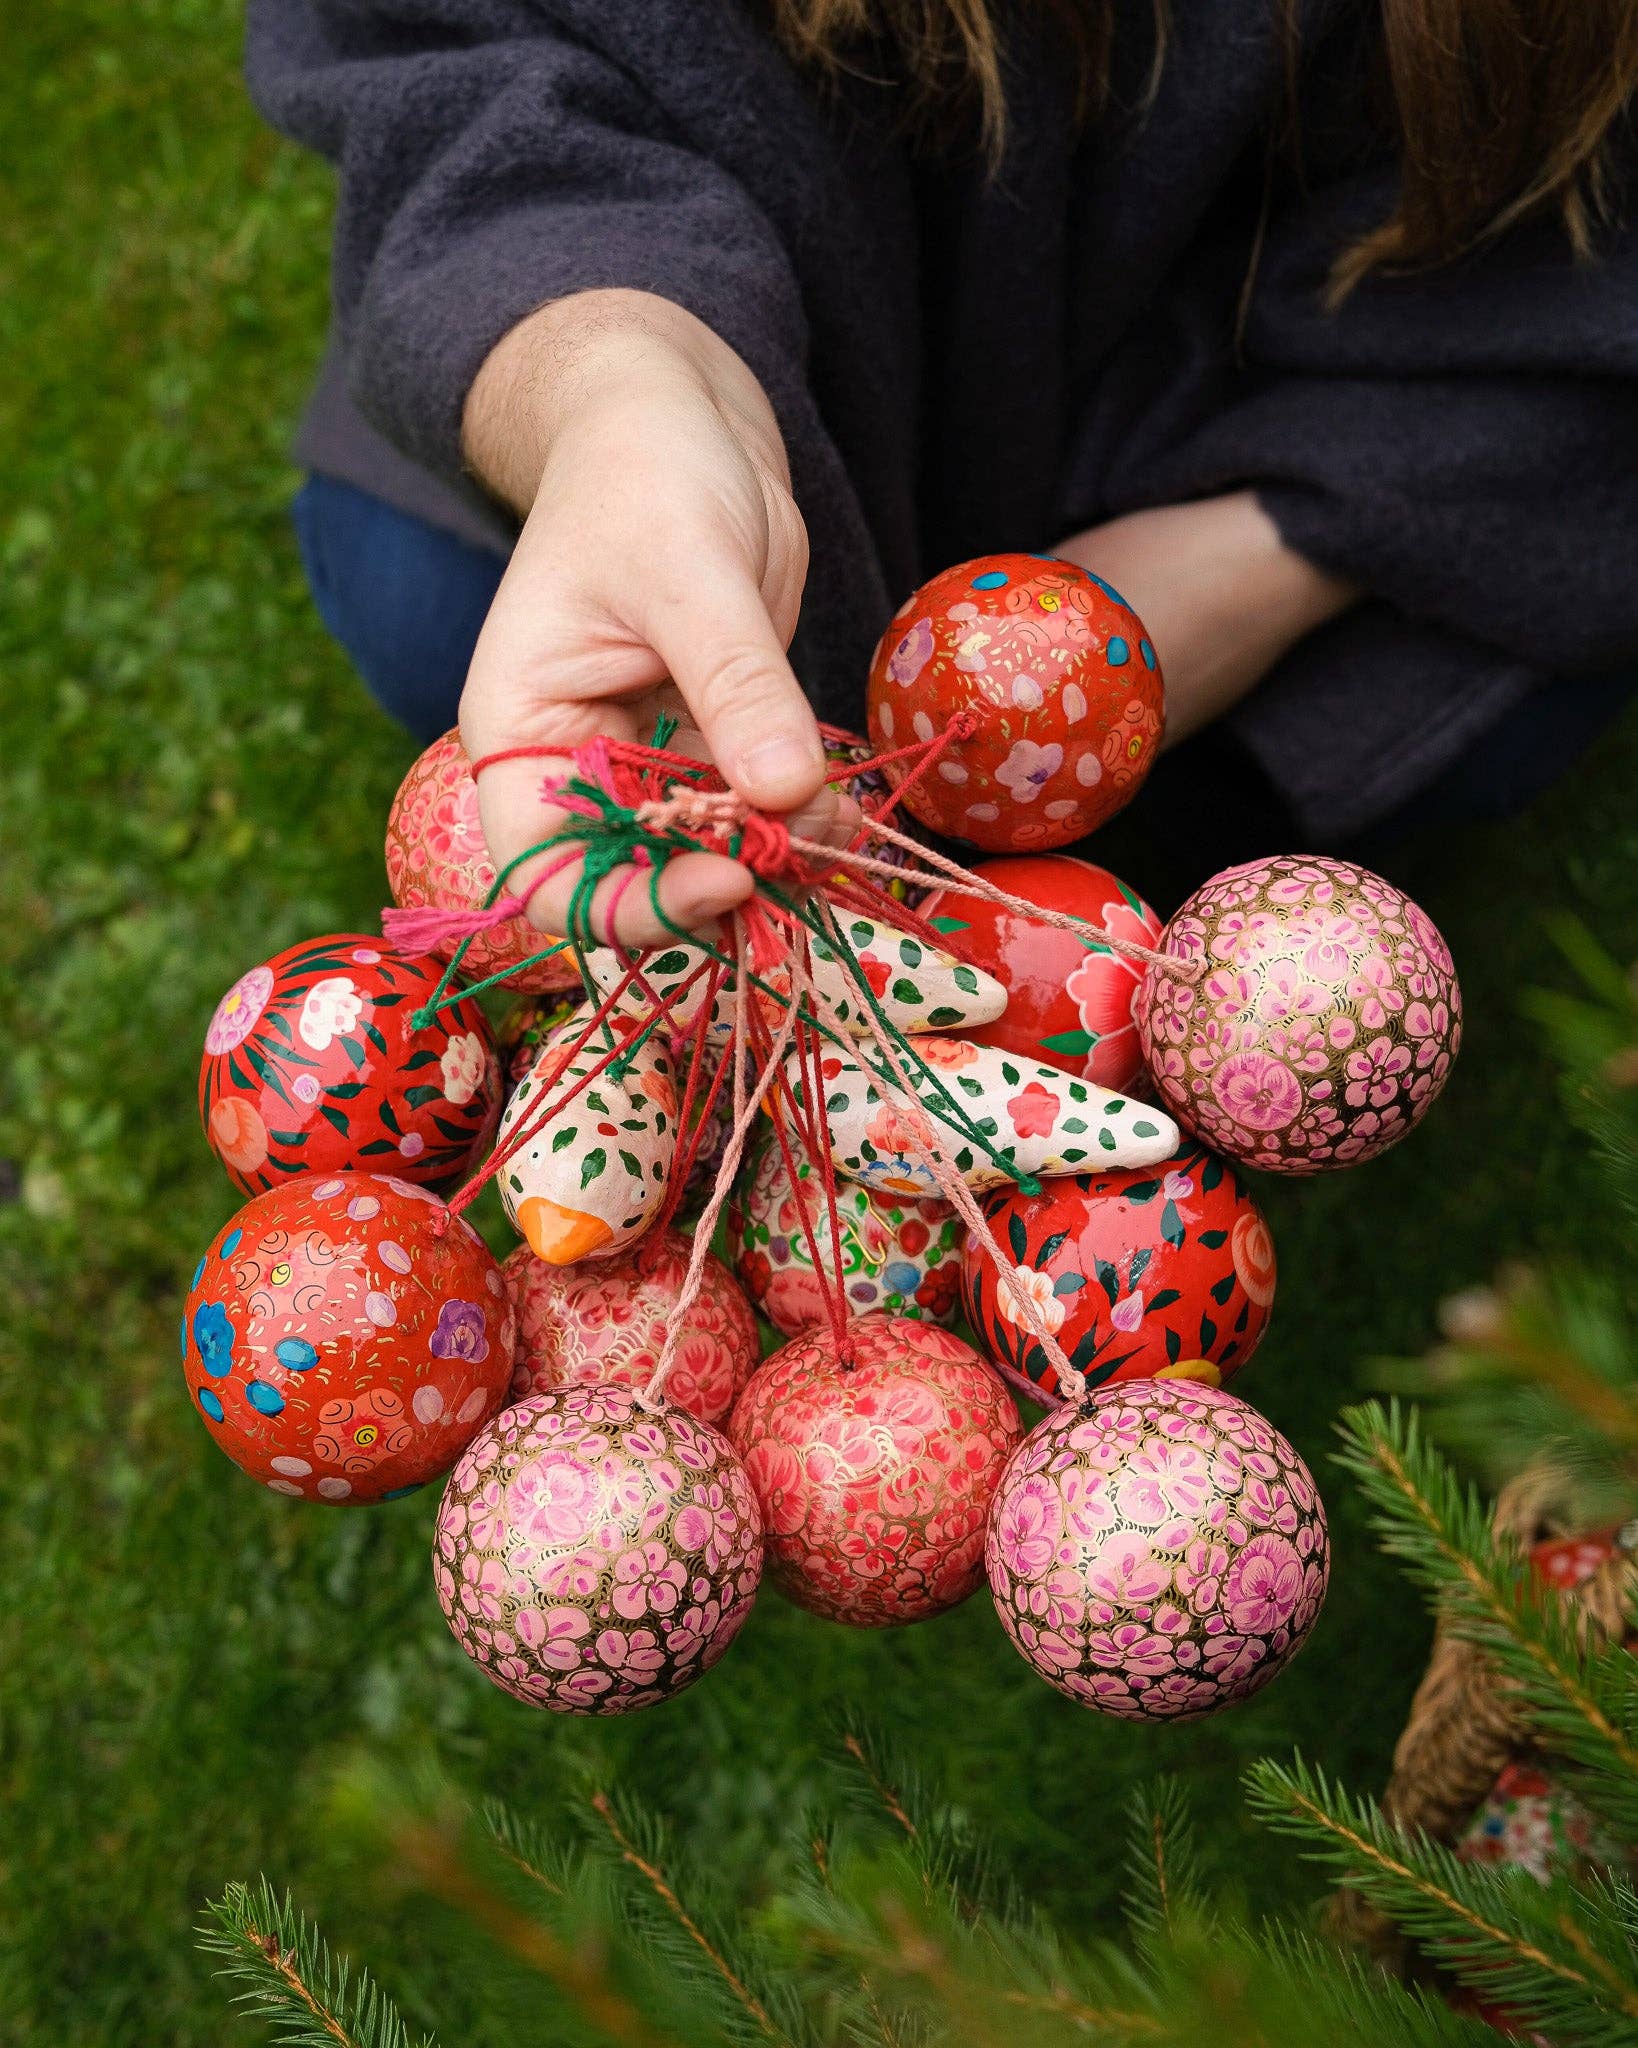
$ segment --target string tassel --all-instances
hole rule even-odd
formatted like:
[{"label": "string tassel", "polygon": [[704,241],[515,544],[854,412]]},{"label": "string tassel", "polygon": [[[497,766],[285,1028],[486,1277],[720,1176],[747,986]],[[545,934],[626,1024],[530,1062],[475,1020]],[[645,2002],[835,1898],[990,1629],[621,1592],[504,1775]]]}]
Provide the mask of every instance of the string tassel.
[{"label": "string tassel", "polygon": [[381,928],[384,938],[409,954],[431,954],[451,944],[457,944],[525,915],[525,900],[507,893],[489,907],[477,909],[442,909],[432,906],[406,907],[389,906],[382,911]]}]

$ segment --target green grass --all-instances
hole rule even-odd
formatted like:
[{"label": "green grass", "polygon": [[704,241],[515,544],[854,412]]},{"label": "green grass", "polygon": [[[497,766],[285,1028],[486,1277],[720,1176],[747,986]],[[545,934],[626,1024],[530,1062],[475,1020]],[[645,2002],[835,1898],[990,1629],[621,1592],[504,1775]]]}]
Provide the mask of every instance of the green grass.
[{"label": "green grass", "polygon": [[[603,1759],[709,1839],[714,1864],[752,1883],[765,1830],[800,1798],[826,1716],[856,1697],[902,1732],[1049,1901],[1085,1927],[1106,1921],[1119,1875],[1109,1816],[1133,1779],[1165,1764],[1192,1780],[1205,1836],[1261,1903],[1300,1894],[1311,1881],[1246,1819],[1234,1778],[1244,1759],[1291,1746],[1364,1789],[1379,1782],[1425,1649],[1426,1624],[1332,1474],[1337,1568],[1329,1610],[1295,1671],[1249,1708],[1197,1728],[1149,1733],[1107,1725],[1064,1703],[1024,1671],[981,1600],[932,1627],[854,1638],[766,1598],[728,1664],[677,1704],[622,1725],[557,1724],[508,1702],[467,1669],[442,1628],[426,1570],[430,1496],[371,1513],[297,1511],[245,1483],[211,1447],[183,1397],[174,1337],[182,1282],[234,1198],[201,1147],[193,1106],[198,1040],[216,995],[244,965],[316,930],[369,927],[384,896],[380,828],[411,746],[369,708],[309,610],[284,512],[294,482],[283,452],[323,326],[326,175],[260,129],[237,83],[237,11],[223,0],[59,0],[13,13],[0,106],[0,159],[9,171],[0,278],[0,741],[4,1003],[0,1070],[0,1432],[4,1470],[0,1643],[0,2034],[28,2043],[208,2043],[239,2036],[188,1935],[203,1897],[264,1868],[370,1961],[411,2014],[473,2044],[497,2037],[480,1996],[451,1989],[447,1939],[357,1878],[333,1845],[323,1790],[336,1759],[358,1746],[431,1752],[461,1778],[528,1808],[579,1758]],[[1422,1345],[1438,1297],[1542,1239],[1573,1241],[1594,1213],[1595,1178],[1515,1008],[1522,986],[1558,977],[1540,915],[1572,903],[1623,958],[1638,950],[1637,734],[1631,726],[1521,827],[1408,851],[1396,870],[1450,935],[1469,995],[1470,1045],[1445,1102],[1416,1141],[1361,1173],[1267,1191],[1284,1273],[1276,1322],[1247,1389],[1317,1462],[1367,1354]]]}]

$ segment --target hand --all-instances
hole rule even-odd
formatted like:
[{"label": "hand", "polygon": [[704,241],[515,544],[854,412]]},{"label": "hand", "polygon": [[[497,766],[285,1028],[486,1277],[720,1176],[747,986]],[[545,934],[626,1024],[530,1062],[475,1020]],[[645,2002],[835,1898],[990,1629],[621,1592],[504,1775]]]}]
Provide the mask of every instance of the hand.
[{"label": "hand", "polygon": [[1096,572],[1122,594],[1142,619],[1159,659],[1166,685],[1167,745],[1194,733],[1244,696],[1297,640],[1346,608],[1361,594],[1357,587],[1320,569],[1287,548],[1254,492],[1245,492],[1128,515],[1065,540],[1053,552]]},{"label": "hand", "polygon": [[[845,846],[860,822],[857,808],[827,788],[821,735],[784,653],[796,623],[807,563],[806,534],[793,500],[778,426],[758,382],[735,354],[689,313],[643,293],[595,291],[545,307],[506,336],[481,368],[463,420],[466,454],[479,476],[526,519],[477,644],[461,704],[461,737],[472,759],[521,744],[572,750],[598,734],[646,742],[660,710],[682,719],[672,748],[716,762],[730,786],[759,808],[789,814],[793,831]],[[551,760],[497,762],[478,781],[483,829],[499,869],[567,822],[538,795]],[[693,852],[666,863],[658,897],[672,923],[704,933],[752,892],[753,878],[734,860]],[[613,935],[630,947],[659,944],[668,934],[650,906],[647,876],[623,888],[618,875],[602,882],[591,904],[599,937],[607,937],[609,903],[617,901]],[[543,883],[529,903],[533,923],[561,933],[580,862]],[[515,869],[507,886],[521,896],[546,856]]]}]

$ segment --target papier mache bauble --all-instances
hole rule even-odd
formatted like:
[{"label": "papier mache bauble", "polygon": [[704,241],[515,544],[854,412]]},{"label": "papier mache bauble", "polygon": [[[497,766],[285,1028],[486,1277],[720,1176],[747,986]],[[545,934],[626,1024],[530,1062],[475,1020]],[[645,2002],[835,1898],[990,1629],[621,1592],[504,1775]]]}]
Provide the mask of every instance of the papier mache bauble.
[{"label": "papier mache bauble", "polygon": [[[838,1286],[829,1206],[821,1181],[805,1155],[796,1158],[800,1200],[776,1134],[768,1131],[743,1175],[728,1213],[728,1244],[740,1282],[763,1315],[788,1336],[828,1322],[827,1300]],[[962,1246],[967,1230],[949,1204],[939,1199],[873,1193],[857,1182],[837,1182],[836,1215],[841,1256],[839,1286],[851,1315],[879,1312],[948,1323],[956,1315]]]},{"label": "papier mache bauble", "polygon": [[[1127,1090],[1143,1070],[1135,1009],[1145,970],[1143,963],[996,903],[955,890],[929,891],[920,913],[1007,988],[1007,1009],[997,1021],[964,1031],[970,1040],[1045,1061],[1112,1090]],[[1103,867],[1067,855],[1041,854],[988,861],[974,865],[973,876],[1020,898],[1100,927],[1117,939],[1152,948],[1158,944],[1163,922],[1144,900]]]},{"label": "papier mache bauble", "polygon": [[[879,751],[862,735],[831,726],[821,726],[824,754],[831,769],[849,765],[857,771],[835,785],[853,798],[868,815],[890,798],[892,786],[884,770],[868,766]],[[912,863],[913,856],[906,850],[889,843],[871,841],[866,848],[874,859],[900,869]],[[902,880],[878,876],[873,879],[895,900],[915,906],[923,892]],[[887,820],[898,831],[912,838],[919,837],[916,821],[895,808]]]},{"label": "papier mache bauble", "polygon": [[1036,1196],[1005,1188],[981,1199],[991,1237],[1011,1269],[1011,1284],[1004,1287],[994,1261],[971,1240],[962,1259],[963,1308],[988,1352],[1055,1393],[1057,1374],[1023,1320],[1018,1298],[1025,1295],[1089,1385],[1149,1378],[1186,1378],[1220,1385],[1244,1367],[1263,1336],[1274,1299],[1276,1268],[1272,1239],[1262,1213],[1231,1164],[1189,1141],[1163,1166],[1046,1181]]},{"label": "papier mache bauble", "polygon": [[[413,764],[396,794],[388,821],[385,856],[389,887],[397,906],[467,912],[484,908],[498,876],[480,823],[477,786],[458,733],[453,730],[431,744]],[[570,950],[522,965],[554,944],[553,938],[520,919],[475,934],[461,959],[462,978],[475,982],[510,969],[505,985],[528,993],[576,988],[580,979]],[[451,959],[460,941],[445,938],[432,947],[434,958]]]},{"label": "papier mache bauble", "polygon": [[905,785],[902,808],[934,830],[998,853],[1061,847],[1097,828],[1131,799],[1152,766],[1164,725],[1163,678],[1141,621],[1106,583],[1071,563],[1033,554],[998,554],[955,565],[923,586],[895,613],[872,658],[867,697],[870,738],[882,754],[935,739],[962,710],[978,714],[977,731],[948,744],[928,771],[909,783],[914,757],[887,766],[895,787]]},{"label": "papier mache bauble", "polygon": [[524,1702],[569,1715],[618,1714],[656,1703],[692,1685],[722,1655],[751,1610],[763,1564],[761,1521],[742,1463],[721,1433],[667,1400],[648,1412],[627,1387],[575,1384],[532,1397],[504,1411],[474,1440],[447,1483],[434,1532],[433,1561],[437,1594],[456,1641],[493,1683]]},{"label": "papier mache bauble", "polygon": [[200,1113],[208,1142],[239,1189],[251,1194],[301,1175],[389,1166],[404,1179],[435,1186],[463,1175],[493,1131],[500,1105],[500,1068],[490,1028],[476,999],[463,999],[417,1027],[412,1016],[437,993],[438,969],[432,961],[406,955],[378,936],[334,933],[288,949],[241,975],[219,1002],[206,1031],[199,1086]]},{"label": "papier mache bauble", "polygon": [[[633,1250],[617,1258],[565,1267],[550,1266],[521,1245],[502,1268],[518,1312],[518,1333],[511,1387],[513,1401],[581,1381],[644,1388],[654,1372],[671,1326],[694,1246],[679,1230],[666,1229],[646,1235]],[[704,1422],[721,1423],[760,1358],[760,1343],[753,1309],[722,1262],[707,1252],[701,1289],[688,1312],[665,1384],[665,1396]]]},{"label": "papier mache bauble", "polygon": [[969,1346],[937,1326],[876,1314],[848,1325],[851,1363],[842,1363],[831,1327],[809,1331],[771,1356],[753,1376],[730,1418],[729,1433],[743,1457],[764,1518],[771,1576],[787,1598],[827,1618],[859,1626],[886,1626],[923,1620],[964,1600],[981,1580],[985,1522],[996,1481],[1020,1432],[1016,1412],[998,1378]]},{"label": "papier mache bauble", "polygon": [[1401,1139],[1426,1112],[1444,1085],[1461,1041],[1461,998],[1450,952],[1428,916],[1391,883],[1352,863],[1321,856],[1277,856],[1228,869],[1196,890],[1167,925],[1160,951],[1200,969],[1195,979],[1151,967],[1139,1000],[1139,1025],[1146,1062],[1161,1103],[1206,1143],[1248,1166],[1298,1175],[1370,1159]]},{"label": "papier mache bauble", "polygon": [[213,1241],[195,1274],[183,1315],[182,1350],[186,1382],[213,1437],[235,1464],[274,1490],[295,1497],[356,1505],[394,1498],[445,1472],[506,1395],[513,1363],[514,1315],[499,1267],[474,1229],[425,1190],[392,1176],[351,1173],[293,1180],[252,1198]]},{"label": "papier mache bauble", "polygon": [[1083,1403],[1066,1403],[1039,1422],[1008,1462],[992,1509],[985,1563],[1002,1625],[1027,1663],[1059,1692],[1097,1711],[1132,1720],[1188,1720],[1245,1699],[1272,1679],[1302,1645],[1320,1609],[1329,1571],[1324,1509],[1307,1467],[1289,1443],[1249,1406],[1224,1390],[1178,1381],[1141,1381],[1102,1388]]}]

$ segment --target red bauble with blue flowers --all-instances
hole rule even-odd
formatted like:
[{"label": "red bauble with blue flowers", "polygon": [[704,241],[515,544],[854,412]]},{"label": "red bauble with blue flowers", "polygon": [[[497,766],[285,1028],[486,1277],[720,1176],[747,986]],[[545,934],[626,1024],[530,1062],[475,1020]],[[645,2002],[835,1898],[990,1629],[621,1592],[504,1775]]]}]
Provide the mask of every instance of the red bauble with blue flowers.
[{"label": "red bauble with blue flowers", "polygon": [[1057,1392],[1057,1375],[1018,1312],[1019,1298],[1027,1294],[1071,1361],[1093,1387],[1116,1381],[1177,1377],[1219,1386],[1246,1364],[1264,1334],[1274,1299],[1276,1266],[1272,1239],[1261,1211],[1232,1165],[1190,1140],[1163,1166],[1051,1179],[1033,1196],[1009,1186],[982,1199],[987,1225],[1012,1276],[1004,1289],[994,1262],[970,1239],[962,1260],[964,1313],[986,1350],[1050,1392]]},{"label": "red bauble with blue flowers", "polygon": [[290,948],[241,975],[218,1005],[206,1033],[198,1098],[207,1140],[237,1187],[251,1194],[307,1174],[375,1168],[436,1187],[461,1176],[494,1134],[502,1083],[494,1038],[476,999],[464,998],[418,1025],[413,1015],[436,996],[441,967],[435,960],[405,954],[377,935],[330,934]]},{"label": "red bauble with blue flowers", "polygon": [[349,1173],[302,1177],[254,1197],[216,1237],[197,1268],[185,1305],[181,1334],[184,1375],[198,1411],[222,1450],[248,1474],[279,1494],[324,1502],[354,1504],[395,1498],[447,1470],[501,1403],[509,1384],[515,1351],[515,1315],[496,1260],[471,1225],[426,1191],[392,1175]]}]

